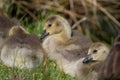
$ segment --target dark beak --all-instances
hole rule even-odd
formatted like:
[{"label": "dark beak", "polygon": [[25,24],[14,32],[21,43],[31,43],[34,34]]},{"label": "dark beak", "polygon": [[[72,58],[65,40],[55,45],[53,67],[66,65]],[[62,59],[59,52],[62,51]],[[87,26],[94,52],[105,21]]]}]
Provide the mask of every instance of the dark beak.
[{"label": "dark beak", "polygon": [[45,29],[42,33],[40,38],[43,39],[50,34],[48,32],[47,33]]},{"label": "dark beak", "polygon": [[83,59],[83,63],[85,64],[90,62],[94,59],[90,56],[92,55],[89,55]]}]

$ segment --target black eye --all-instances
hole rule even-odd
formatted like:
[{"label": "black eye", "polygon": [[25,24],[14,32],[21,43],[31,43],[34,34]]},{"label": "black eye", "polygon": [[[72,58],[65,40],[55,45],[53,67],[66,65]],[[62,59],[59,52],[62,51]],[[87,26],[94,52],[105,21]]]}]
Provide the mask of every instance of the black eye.
[{"label": "black eye", "polygon": [[96,48],[94,51],[93,49],[93,53],[96,53],[97,52]]},{"label": "black eye", "polygon": [[52,25],[53,24],[48,24],[48,27],[51,27]]}]

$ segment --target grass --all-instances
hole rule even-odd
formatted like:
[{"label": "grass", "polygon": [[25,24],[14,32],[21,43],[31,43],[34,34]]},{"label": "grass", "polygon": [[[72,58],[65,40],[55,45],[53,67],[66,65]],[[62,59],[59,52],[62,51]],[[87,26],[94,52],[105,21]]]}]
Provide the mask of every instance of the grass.
[{"label": "grass", "polygon": [[27,69],[22,69],[12,68],[5,66],[1,61],[0,64],[0,80],[75,80],[75,78],[71,78],[70,76],[65,74],[57,68],[56,64],[52,61],[48,60],[47,62],[47,66],[46,64],[47,67],[43,66],[35,67],[37,68]]}]

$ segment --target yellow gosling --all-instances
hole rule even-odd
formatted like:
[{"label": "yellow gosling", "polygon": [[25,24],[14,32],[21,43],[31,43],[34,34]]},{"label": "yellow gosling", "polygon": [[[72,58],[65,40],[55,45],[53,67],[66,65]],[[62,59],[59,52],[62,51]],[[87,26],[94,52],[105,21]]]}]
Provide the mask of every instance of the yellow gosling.
[{"label": "yellow gosling", "polygon": [[98,42],[97,43],[93,43],[90,47],[88,51],[88,56],[81,60],[82,62],[78,64],[77,68],[78,68],[77,72],[76,73],[78,80],[97,80],[98,74],[98,72],[102,64],[106,58],[109,52],[109,50],[108,46],[105,45],[105,44]]},{"label": "yellow gosling", "polygon": [[36,67],[40,65],[41,65],[45,58],[45,53],[43,49],[42,48],[41,43],[38,36],[32,34],[28,34],[22,27],[18,26],[14,26],[10,29],[9,34],[9,36],[6,40],[3,47],[2,46],[1,55],[1,59],[4,64],[11,67],[24,68],[31,68]]},{"label": "yellow gosling", "polygon": [[85,57],[87,54],[87,50],[88,52],[89,47],[92,43],[88,38],[80,33],[81,32],[76,31],[72,31],[71,27],[67,20],[64,18],[58,15],[52,15],[48,17],[45,22],[44,26],[44,30],[41,36],[41,39],[45,39],[44,40],[42,45],[45,51],[47,52],[49,59],[56,61],[57,64],[59,68],[63,70],[66,73],[74,77],[75,76],[75,72],[77,67],[76,65],[78,64],[80,58]]}]

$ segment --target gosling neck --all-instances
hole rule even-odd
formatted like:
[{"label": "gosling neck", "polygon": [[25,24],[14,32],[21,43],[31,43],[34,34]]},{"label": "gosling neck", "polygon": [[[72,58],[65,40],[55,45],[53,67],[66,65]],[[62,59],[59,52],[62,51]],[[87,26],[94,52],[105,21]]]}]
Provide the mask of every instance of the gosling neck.
[{"label": "gosling neck", "polygon": [[66,42],[71,39],[71,32],[66,32],[66,30],[63,30],[62,32],[58,34],[59,37],[62,42]]},{"label": "gosling neck", "polygon": [[65,41],[69,41],[67,40],[71,39],[72,30],[70,24],[64,19],[60,19],[65,22],[62,22],[63,28],[62,32],[60,33],[60,37]]}]

